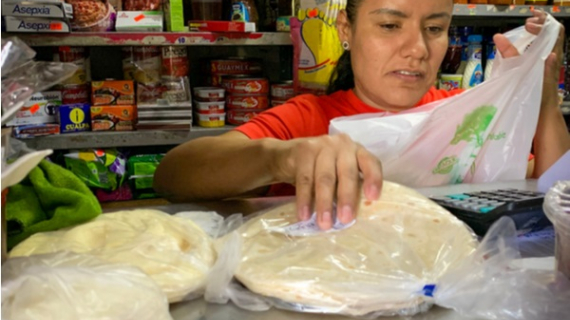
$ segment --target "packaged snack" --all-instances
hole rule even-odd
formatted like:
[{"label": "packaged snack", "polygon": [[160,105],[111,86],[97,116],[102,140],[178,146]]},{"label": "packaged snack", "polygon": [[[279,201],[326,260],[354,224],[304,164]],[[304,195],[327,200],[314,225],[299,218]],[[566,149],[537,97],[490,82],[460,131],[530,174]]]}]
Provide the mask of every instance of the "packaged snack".
[{"label": "packaged snack", "polygon": [[123,81],[111,80],[109,81],[96,81],[92,82],[92,105],[96,106],[99,105],[135,105],[134,86],[133,81]]},{"label": "packaged snack", "polygon": [[129,178],[129,183],[136,199],[155,198],[157,195],[153,188],[153,178],[157,167],[164,156],[163,154],[153,154],[151,155],[139,155],[130,157],[127,162],[127,170]]}]

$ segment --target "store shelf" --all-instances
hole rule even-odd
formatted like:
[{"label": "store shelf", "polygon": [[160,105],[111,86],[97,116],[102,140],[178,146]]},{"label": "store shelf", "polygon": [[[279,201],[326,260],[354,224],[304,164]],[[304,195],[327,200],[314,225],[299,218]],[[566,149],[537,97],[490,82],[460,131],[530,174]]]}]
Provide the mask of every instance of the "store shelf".
[{"label": "store shelf", "polygon": [[570,6],[542,6],[520,5],[506,5],[502,6],[498,5],[485,5],[463,4],[456,4],[454,7],[453,17],[508,17],[528,17],[532,15],[532,9],[539,8],[551,14],[556,17],[562,18],[563,17],[570,17]]},{"label": "store shelf", "polygon": [[145,33],[105,32],[103,33],[85,33],[51,34],[47,33],[39,34],[13,33],[2,33],[2,38],[10,36],[16,36],[23,40],[30,46],[126,46],[159,45],[189,46],[196,45],[226,45],[230,46],[243,45],[292,45],[289,33],[268,32],[262,33],[219,33],[201,32],[179,33],[167,32]]},{"label": "store shelf", "polygon": [[62,134],[21,140],[29,147],[36,150],[49,149],[59,150],[64,149],[98,148],[121,147],[153,146],[166,145],[177,145],[190,140],[206,136],[216,136],[229,131],[236,127],[232,126],[226,126],[221,128],[207,128],[193,127],[190,132],[186,131],[160,131],[156,130],[142,131],[118,132],[88,132],[68,134]]}]

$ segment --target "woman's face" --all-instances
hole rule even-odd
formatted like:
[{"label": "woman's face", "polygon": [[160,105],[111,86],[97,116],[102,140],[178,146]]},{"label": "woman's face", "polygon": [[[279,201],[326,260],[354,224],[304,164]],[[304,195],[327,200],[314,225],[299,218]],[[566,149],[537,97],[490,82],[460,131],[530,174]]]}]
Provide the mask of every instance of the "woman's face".
[{"label": "woman's face", "polygon": [[451,0],[362,0],[357,10],[355,22],[350,26],[344,12],[339,17],[338,24],[340,40],[350,43],[351,58],[355,79],[355,93],[366,103],[372,106],[391,111],[399,111],[413,107],[435,83],[438,70],[447,50],[448,42],[448,33],[453,7]]}]

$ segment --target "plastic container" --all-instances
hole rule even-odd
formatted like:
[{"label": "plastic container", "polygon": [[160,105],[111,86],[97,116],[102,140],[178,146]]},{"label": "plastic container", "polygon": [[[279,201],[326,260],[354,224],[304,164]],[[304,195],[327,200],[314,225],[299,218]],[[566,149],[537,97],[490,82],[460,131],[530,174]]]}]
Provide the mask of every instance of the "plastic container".
[{"label": "plastic container", "polygon": [[196,117],[198,122],[198,125],[202,127],[207,127],[211,128],[218,127],[223,127],[225,124],[225,120],[226,114],[224,113],[218,113],[208,114],[196,113]]},{"label": "plastic container", "polygon": [[214,114],[223,113],[225,108],[225,101],[215,101],[209,102],[195,101],[194,104],[196,108],[196,111],[201,114],[205,114],[207,113]]},{"label": "plastic container", "polygon": [[553,225],[555,229],[555,249],[556,267],[558,271],[570,279],[570,180],[568,181],[560,181],[552,188],[548,192],[545,197],[543,208],[546,215]]},{"label": "plastic container", "polygon": [[225,91],[223,88],[213,87],[197,87],[193,90],[194,94],[194,98],[199,101],[224,101],[225,99]]},{"label": "plastic container", "polygon": [[463,78],[463,88],[468,89],[472,88],[479,84],[483,81],[482,54],[482,35],[471,35],[468,37],[469,45],[469,52],[467,64]]}]

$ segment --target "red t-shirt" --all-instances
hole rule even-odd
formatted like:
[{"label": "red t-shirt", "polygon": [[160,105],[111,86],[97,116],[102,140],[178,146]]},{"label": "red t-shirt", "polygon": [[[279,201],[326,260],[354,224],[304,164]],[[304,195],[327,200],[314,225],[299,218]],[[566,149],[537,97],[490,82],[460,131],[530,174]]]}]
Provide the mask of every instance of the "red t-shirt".
[{"label": "red t-shirt", "polygon": [[[283,140],[324,135],[328,134],[329,124],[332,119],[344,116],[349,116],[366,113],[377,113],[385,111],[367,105],[358,98],[352,90],[336,92],[330,95],[318,96],[307,94],[298,96],[289,100],[284,104],[265,111],[245,124],[235,129],[252,139],[266,138],[268,137]],[[463,92],[463,90],[437,90],[433,86],[415,106],[420,106],[435,101],[450,97]],[[287,184],[279,184],[271,187],[267,195],[294,195],[294,187]]]}]

